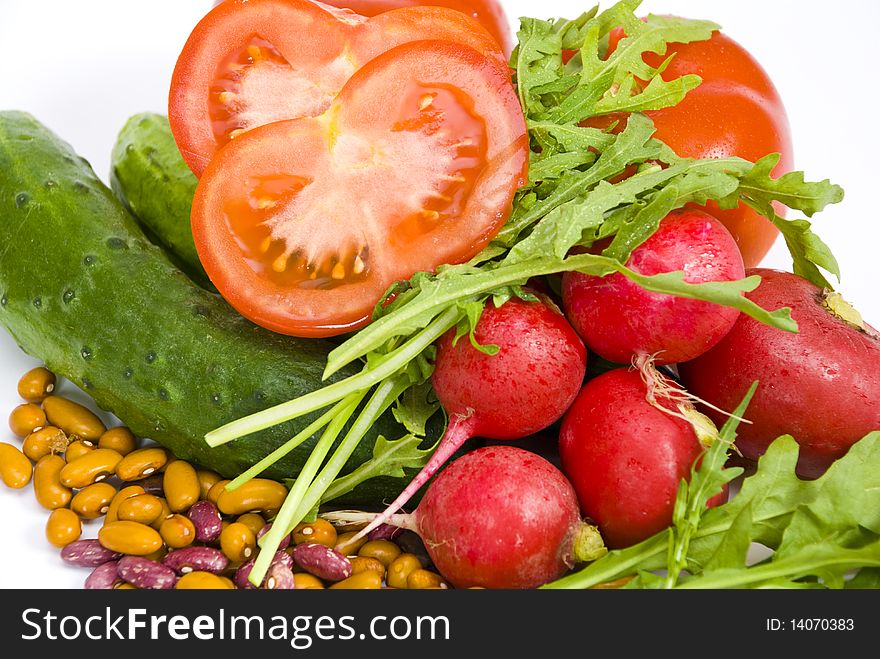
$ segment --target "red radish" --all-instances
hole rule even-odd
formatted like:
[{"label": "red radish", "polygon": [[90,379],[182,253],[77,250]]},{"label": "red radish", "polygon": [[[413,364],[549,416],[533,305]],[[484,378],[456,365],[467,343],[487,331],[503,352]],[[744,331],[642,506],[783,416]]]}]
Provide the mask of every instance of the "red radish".
[{"label": "red radish", "polygon": [[495,345],[500,349],[496,355],[489,355],[475,348],[466,335],[455,342],[455,330],[451,330],[438,341],[432,385],[449,418],[445,434],[429,461],[395,501],[359,535],[364,535],[387,520],[388,516],[400,509],[469,438],[477,436],[491,439],[512,440],[530,435],[551,425],[561,417],[574,399],[583,381],[586,367],[586,352],[580,339],[560,311],[545,298],[530,302],[514,298],[497,308],[488,302],[473,333],[480,346]]},{"label": "red radish", "polygon": [[[590,350],[607,360],[622,364],[629,363],[636,355],[653,355],[657,364],[671,364],[695,358],[720,341],[736,321],[740,311],[708,302],[649,292],[620,274],[596,277],[574,272],[563,277],[563,305],[567,316]],[[731,234],[719,220],[699,210],[679,210],[662,219],[657,232],[633,251],[626,266],[644,276],[683,270],[687,283],[739,280],[745,275],[742,256]]]},{"label": "red radish", "polygon": [[764,269],[749,270],[762,277],[762,284],[747,297],[768,310],[789,306],[800,331],[796,334],[773,329],[743,315],[731,331],[717,346],[695,361],[679,366],[686,386],[697,396],[722,409],[733,409],[754,380],[759,381],[759,385],[745,416],[750,422],[739,427],[736,445],[746,458],[757,459],[777,437],[790,433],[801,445],[797,471],[802,477],[815,478],[821,475],[833,461],[843,456],[851,445],[870,432],[880,428],[880,337],[839,295],[825,291],[794,274]]},{"label": "red radish", "polygon": [[[480,587],[502,589],[534,588],[560,577],[577,563],[594,560],[606,552],[596,528],[581,521],[575,491],[560,471],[542,457],[512,446],[489,446],[466,454],[453,462],[431,482],[417,508],[411,515],[393,515],[392,524],[410,529],[420,536],[436,568],[456,588]],[[364,514],[330,513],[328,517],[352,522]]]},{"label": "red radish", "polygon": [[[652,370],[615,369],[600,376],[586,384],[563,419],[560,435],[559,447],[563,471],[573,484],[584,514],[596,522],[607,545],[614,548],[629,546],[647,538],[670,525],[677,491],[681,480],[689,477],[691,469],[704,451],[694,427],[701,419],[680,389],[669,389],[669,384],[649,388],[642,373],[659,374]],[[725,494],[710,502],[716,505],[725,499]]]}]

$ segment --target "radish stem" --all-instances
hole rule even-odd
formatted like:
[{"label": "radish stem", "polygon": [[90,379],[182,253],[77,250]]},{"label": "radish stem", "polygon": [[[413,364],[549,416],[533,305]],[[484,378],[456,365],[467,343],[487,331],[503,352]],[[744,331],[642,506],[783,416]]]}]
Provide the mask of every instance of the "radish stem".
[{"label": "radish stem", "polygon": [[462,312],[454,307],[447,309],[424,329],[400,347],[365,367],[360,373],[295,399],[239,419],[207,433],[205,439],[209,446],[214,447],[307,414],[337,402],[353,392],[366,391],[375,385],[392,377],[417,357],[438,338],[458,322]]},{"label": "radish stem", "polygon": [[436,450],[427,463],[397,498],[380,514],[353,538],[353,541],[360,539],[382,524],[388,522],[391,516],[410,500],[416,493],[452,456],[467,440],[474,436],[477,422],[473,415],[468,417],[452,416],[446,431]]},{"label": "radish stem", "polygon": [[[269,568],[276,552],[288,530],[288,520],[292,519],[298,509],[304,493],[328,452],[361,401],[366,392],[350,394],[344,404],[337,405],[338,413],[328,425],[290,490],[270,529],[260,540],[260,552],[248,578],[255,585],[259,587]],[[293,525],[299,524],[305,512]]]},{"label": "radish stem", "polygon": [[343,411],[351,402],[355,394],[351,394],[338,403],[298,434],[244,472],[226,486],[226,491],[233,491],[261,473],[301,444],[322,428],[332,421],[335,416]]},{"label": "radish stem", "polygon": [[290,519],[280,520],[276,519],[276,524],[283,521],[288,533],[312,510],[319,504],[324,494],[345,465],[361,440],[378,418],[390,407],[403,391],[409,387],[410,382],[404,375],[384,382],[377,388],[328,462],[309,486],[294,514]]}]

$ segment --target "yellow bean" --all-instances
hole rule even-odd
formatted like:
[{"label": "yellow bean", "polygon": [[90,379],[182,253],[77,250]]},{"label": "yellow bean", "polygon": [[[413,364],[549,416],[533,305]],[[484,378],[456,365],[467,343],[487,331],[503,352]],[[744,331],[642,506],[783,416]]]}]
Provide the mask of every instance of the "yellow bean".
[{"label": "yellow bean", "polygon": [[351,576],[330,586],[330,589],[381,589],[382,585],[382,578],[376,571],[365,571]]},{"label": "yellow bean", "polygon": [[34,482],[34,493],[39,504],[50,510],[66,507],[70,503],[72,496],[71,490],[63,485],[59,476],[66,463],[62,457],[50,454],[40,459],[35,466],[33,478]]},{"label": "yellow bean", "polygon": [[266,524],[266,520],[262,516],[257,513],[246,513],[237,517],[236,521],[245,525],[250,529],[255,536],[261,531]]},{"label": "yellow bean", "polygon": [[78,491],[73,497],[70,504],[71,510],[82,518],[87,519],[96,519],[108,512],[110,504],[117,493],[116,488],[109,484],[104,482],[99,482],[86,487]]},{"label": "yellow bean", "polygon": [[98,531],[98,539],[100,544],[111,551],[138,556],[147,556],[162,549],[164,544],[158,532],[147,525],[131,521],[116,521],[105,525]]},{"label": "yellow bean", "polygon": [[357,556],[350,559],[352,567],[352,574],[357,574],[366,571],[373,571],[378,573],[384,578],[386,573],[386,569],[384,565],[376,559],[371,557],[363,557]]},{"label": "yellow bean", "polygon": [[195,571],[182,575],[175,585],[175,589],[230,589],[230,583],[228,579],[225,580],[221,577],[209,572],[199,571]]},{"label": "yellow bean", "polygon": [[195,469],[188,462],[181,460],[177,460],[167,466],[164,474],[163,485],[165,497],[172,512],[182,512],[188,510],[193,504],[199,500],[200,492],[200,483]]},{"label": "yellow bean", "polygon": [[32,403],[39,403],[43,401],[45,397],[54,391],[56,383],[56,377],[52,372],[43,367],[38,367],[30,370],[21,377],[18,383],[18,392],[20,397],[26,401]]},{"label": "yellow bean", "polygon": [[23,438],[30,434],[34,431],[47,425],[47,418],[45,413],[38,405],[31,403],[24,403],[15,407],[10,414],[9,419],[9,426],[13,433]]},{"label": "yellow bean", "polygon": [[313,575],[304,572],[294,573],[294,579],[295,589],[326,589],[322,581]]},{"label": "yellow bean", "polygon": [[91,484],[102,480],[113,474],[122,457],[117,452],[110,449],[95,449],[68,463],[61,471],[61,481],[65,486],[75,488],[83,488]]},{"label": "yellow bean", "polygon": [[364,544],[358,552],[358,556],[371,557],[375,558],[388,568],[393,561],[403,552],[397,545],[387,540],[371,540]]},{"label": "yellow bean", "polygon": [[82,524],[80,519],[75,512],[70,509],[63,508],[52,510],[47,521],[45,533],[48,541],[53,545],[59,548],[62,548],[80,538],[82,530]]},{"label": "yellow bean", "polygon": [[276,481],[268,479],[256,478],[251,480],[232,492],[223,491],[219,496],[216,504],[222,514],[233,515],[238,515],[248,512],[261,511],[270,514],[278,511],[286,498],[288,491],[284,485]]},{"label": "yellow bean", "polygon": [[155,520],[149,525],[158,531],[161,527],[162,522],[173,515],[173,513],[168,505],[167,500],[163,497],[158,497],[162,510]]},{"label": "yellow bean", "polygon": [[225,479],[221,479],[214,484],[208,491],[204,498],[216,505],[220,496],[225,490],[225,486],[232,481]]},{"label": "yellow bean", "polygon": [[91,441],[85,440],[82,441],[78,440],[69,443],[65,451],[65,460],[68,462],[72,462],[95,450],[97,448]]},{"label": "yellow bean", "polygon": [[25,439],[22,446],[22,450],[29,458],[35,462],[46,455],[53,453],[63,453],[67,450],[68,439],[65,433],[57,427],[51,426],[44,426],[44,427],[29,434]]},{"label": "yellow bean", "polygon": [[51,424],[60,428],[70,435],[75,435],[79,438],[96,442],[107,429],[99,417],[86,407],[63,397],[50,395],[43,402],[43,408],[47,418]]},{"label": "yellow bean", "polygon": [[223,478],[215,472],[208,470],[199,469],[196,473],[199,481],[200,489],[199,499],[207,499],[208,493],[215,484]]},{"label": "yellow bean", "polygon": [[449,588],[438,574],[425,569],[417,569],[410,573],[407,579],[406,587],[413,590],[420,589]]},{"label": "yellow bean", "polygon": [[31,480],[33,473],[33,468],[29,459],[16,447],[10,444],[4,443],[0,443],[0,477],[7,486],[14,489],[19,489],[25,487]]},{"label": "yellow bean", "polygon": [[120,455],[125,456],[137,449],[137,439],[130,429],[124,426],[112,427],[102,434],[98,441],[98,447],[112,449],[118,452]]},{"label": "yellow bean", "polygon": [[352,539],[357,535],[358,531],[350,531],[338,535],[334,549],[342,554],[347,556],[356,554],[360,549],[368,540],[367,536],[362,536],[352,543]]},{"label": "yellow bean", "polygon": [[192,544],[195,539],[195,527],[192,521],[184,515],[175,514],[163,520],[159,528],[160,534],[167,546],[172,549],[178,549],[186,547]]},{"label": "yellow bean", "polygon": [[116,512],[117,520],[124,521],[138,522],[145,525],[149,525],[156,521],[163,512],[163,505],[159,498],[153,495],[144,493],[128,498],[121,502]]},{"label": "yellow bean", "polygon": [[243,563],[252,557],[256,549],[256,537],[249,527],[240,522],[234,522],[222,529],[220,536],[220,547],[223,553],[234,563]]},{"label": "yellow bean", "polygon": [[105,517],[104,524],[110,523],[118,520],[117,511],[122,502],[132,497],[145,493],[144,488],[138,485],[124,487],[118,491],[111,502]]},{"label": "yellow bean", "polygon": [[407,581],[410,574],[422,568],[423,566],[419,558],[413,554],[409,553],[404,553],[394,559],[388,567],[388,572],[386,581],[389,586],[402,589],[407,588]]},{"label": "yellow bean", "polygon": [[337,539],[337,533],[335,527],[326,520],[318,517],[314,522],[302,523],[295,527],[293,533],[293,543],[300,544],[307,542],[320,544],[332,548],[336,545]]},{"label": "yellow bean", "polygon": [[136,481],[147,477],[161,469],[169,459],[167,451],[160,447],[145,447],[134,451],[125,456],[117,466],[116,474],[122,481]]}]

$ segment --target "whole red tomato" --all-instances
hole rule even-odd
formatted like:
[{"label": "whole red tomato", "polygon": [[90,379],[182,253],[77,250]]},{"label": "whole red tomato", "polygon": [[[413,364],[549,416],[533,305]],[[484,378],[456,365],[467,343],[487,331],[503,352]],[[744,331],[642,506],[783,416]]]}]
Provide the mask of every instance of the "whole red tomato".
[{"label": "whole red tomato", "polygon": [[[720,32],[715,32],[709,40],[687,44],[672,44],[665,56],[650,54],[643,59],[650,65],[658,68],[670,54],[675,56],[662,74],[663,80],[672,80],[687,74],[696,74],[702,78],[702,84],[690,92],[683,101],[674,107],[646,113],[653,119],[657,130],[656,136],[683,157],[698,158],[720,158],[737,156],[754,162],[767,154],[778,152],[783,156],[773,173],[777,177],[793,168],[793,151],[788,119],[782,100],[768,75],[756,60],[737,42]],[[724,223],[737,241],[747,268],[757,266],[776,240],[779,233],[767,219],[743,205],[725,212],[711,201],[706,210]],[[610,34],[609,53],[613,51],[624,35],[620,28]],[[784,216],[785,208],[777,204],[776,212]],[[591,125],[602,125],[600,120]]]}]

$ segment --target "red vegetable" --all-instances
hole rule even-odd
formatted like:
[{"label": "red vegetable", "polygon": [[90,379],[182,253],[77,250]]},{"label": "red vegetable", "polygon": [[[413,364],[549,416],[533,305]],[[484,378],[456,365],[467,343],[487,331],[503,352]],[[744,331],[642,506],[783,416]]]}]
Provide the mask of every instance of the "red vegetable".
[{"label": "red vegetable", "polygon": [[524,118],[508,75],[474,50],[444,40],[400,45],[372,60],[355,74],[320,117],[275,122],[247,132],[223,148],[202,175],[193,203],[192,226],[199,257],[216,288],[239,312],[257,324],[277,332],[301,336],[330,336],[365,326],[377,302],[394,282],[410,278],[414,273],[468,260],[482,249],[504,224],[527,166],[528,148]]},{"label": "red vegetable", "polygon": [[[721,158],[737,156],[754,162],[771,152],[783,155],[773,174],[779,176],[793,168],[793,149],[788,119],[782,100],[766,71],[740,44],[720,32],[715,32],[710,40],[685,44],[672,44],[664,55],[646,54],[643,60],[655,68],[674,55],[670,63],[661,75],[664,80],[672,80],[691,73],[701,76],[703,84],[688,93],[683,101],[674,107],[646,113],[654,122],[657,129],[655,137],[666,143],[680,156],[694,158]],[[743,204],[732,210],[721,210],[713,201],[705,209],[723,222],[733,235],[742,253],[746,267],[757,266],[772,246],[778,235],[777,229],[765,218]],[[609,51],[613,51],[625,34],[619,27],[610,34]],[[606,126],[622,118],[618,116],[605,116],[589,122],[593,126]],[[786,208],[780,204],[774,204],[777,213],[784,218]]]},{"label": "red vegetable", "polygon": [[[617,369],[599,376],[586,384],[563,419],[559,442],[562,470],[574,486],[583,513],[596,522],[607,545],[615,549],[640,542],[670,525],[677,491],[681,480],[689,477],[690,471],[704,450],[691,423],[668,412],[680,413],[679,404],[692,411],[692,406],[658,388],[655,392],[656,405],[648,401],[649,390],[640,371]],[[722,496],[711,503],[720,503]]]},{"label": "red vegetable", "polygon": [[470,452],[452,463],[432,481],[418,507],[411,515],[394,515],[393,523],[411,529],[421,537],[436,568],[456,588],[474,587],[518,589],[534,588],[560,577],[577,562],[593,560],[605,552],[595,528],[581,521],[575,492],[560,471],[540,456],[511,446],[491,446]]},{"label": "red vegetable", "polygon": [[[637,355],[653,355],[657,364],[669,364],[693,359],[715,345],[733,326],[739,314],[737,310],[706,302],[648,292],[619,273],[601,278],[574,272],[563,277],[563,305],[567,316],[590,350],[613,363],[629,363]],[[633,251],[626,266],[645,276],[674,271],[684,271],[686,282],[693,283],[739,280],[744,276],[743,262],[733,238],[721,223],[712,216],[698,210],[686,210],[672,213],[663,220],[655,234]]]},{"label": "red vegetable", "polygon": [[171,82],[169,117],[172,130],[183,157],[195,174],[199,177],[218,149],[242,133],[274,121],[322,115],[351,76],[368,61],[400,44],[426,39],[447,41],[472,47],[495,63],[508,78],[506,58],[495,39],[478,23],[461,12],[440,7],[411,7],[384,13],[372,19],[305,0],[249,0],[245,2],[224,1],[207,14],[193,30],[178,59]]},{"label": "red vegetable", "polygon": [[496,355],[488,355],[474,347],[466,336],[455,342],[455,329],[449,332],[438,341],[435,373],[431,376],[434,390],[449,418],[447,430],[430,460],[395,501],[360,534],[368,533],[404,505],[467,440],[476,436],[492,439],[509,440],[525,437],[545,428],[559,419],[574,399],[582,383],[586,367],[586,351],[573,329],[552,303],[541,301],[528,302],[514,298],[500,307],[488,303],[475,329],[475,338],[480,345],[496,345],[500,349]]},{"label": "red vegetable", "polygon": [[685,384],[692,393],[722,409],[733,410],[754,380],[759,381],[758,389],[746,412],[749,423],[740,425],[736,445],[746,458],[757,459],[772,441],[783,434],[791,434],[801,446],[797,472],[805,478],[819,477],[833,461],[843,456],[851,445],[870,432],[880,428],[880,335],[838,297],[793,274],[757,268],[748,274],[761,274],[762,284],[747,297],[766,309],[790,307],[800,332],[794,334],[770,328],[743,315],[728,335],[714,348],[698,359],[680,366]]},{"label": "red vegetable", "polygon": [[460,11],[475,19],[487,29],[502,47],[505,53],[511,53],[513,46],[513,39],[509,22],[500,3],[496,0],[323,0],[325,4],[350,9],[364,16],[374,16],[380,13],[394,9],[405,7],[420,6],[440,6]]}]

